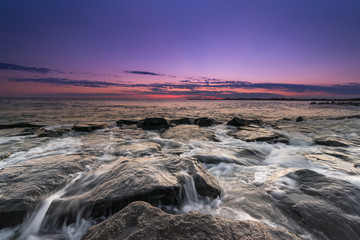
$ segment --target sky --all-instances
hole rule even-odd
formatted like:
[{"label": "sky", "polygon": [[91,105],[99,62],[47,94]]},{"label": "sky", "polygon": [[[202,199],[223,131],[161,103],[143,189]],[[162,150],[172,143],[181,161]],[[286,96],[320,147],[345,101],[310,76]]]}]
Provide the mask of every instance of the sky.
[{"label": "sky", "polygon": [[0,0],[0,97],[103,97],[127,99],[170,98],[298,98],[349,98],[360,97],[360,0],[184,0],[180,1],[158,0],[106,0],[64,0],[60,1],[38,0]]}]

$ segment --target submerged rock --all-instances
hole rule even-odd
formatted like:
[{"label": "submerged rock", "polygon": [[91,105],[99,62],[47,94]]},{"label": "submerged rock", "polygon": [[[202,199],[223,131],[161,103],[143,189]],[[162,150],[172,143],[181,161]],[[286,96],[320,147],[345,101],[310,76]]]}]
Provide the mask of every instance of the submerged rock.
[{"label": "submerged rock", "polygon": [[230,121],[227,122],[227,125],[240,127],[245,126],[247,126],[251,124],[260,125],[261,125],[261,121],[260,120],[252,119],[253,120],[245,119],[241,119],[237,117],[233,117]]},{"label": "submerged rock", "polygon": [[62,128],[49,130],[44,128],[40,128],[36,130],[35,133],[37,136],[38,137],[59,137],[63,135],[65,133],[70,131],[70,129]]},{"label": "submerged rock", "polygon": [[0,160],[2,160],[8,158],[11,154],[8,152],[0,152]]},{"label": "submerged rock", "polygon": [[155,130],[168,129],[169,127],[169,125],[166,119],[162,118],[145,118],[147,119],[138,121],[137,126],[145,130]]},{"label": "submerged rock", "polygon": [[119,120],[115,123],[119,126],[126,125],[130,125],[137,124],[138,121],[130,120]]},{"label": "submerged rock", "polygon": [[42,200],[42,196],[50,193],[67,183],[69,175],[80,171],[84,171],[87,164],[91,163],[91,159],[78,155],[55,155],[28,160],[17,164],[5,167],[0,172],[0,185],[1,189],[0,196],[0,228],[11,226],[21,223],[27,212],[33,208],[38,202]]},{"label": "submerged rock", "polygon": [[108,127],[108,123],[102,122],[86,122],[82,123],[79,123],[75,124],[72,128],[72,130],[83,132],[91,132],[95,130],[107,128]]},{"label": "submerged rock", "polygon": [[257,141],[271,143],[278,143],[276,142],[285,143],[289,143],[289,141],[283,136],[279,134],[270,131],[264,128],[252,125],[251,126],[243,127],[239,129],[236,131],[230,131],[229,135],[241,140],[249,142],[253,142]]},{"label": "submerged rock", "polygon": [[347,147],[350,145],[344,140],[332,137],[326,137],[324,138],[316,138],[314,141],[316,144],[321,145],[335,147]]},{"label": "submerged rock", "polygon": [[[156,205],[161,204],[169,204],[176,205],[181,202],[180,196],[183,188],[183,174],[186,173],[193,179],[197,193],[202,196],[212,197],[216,197],[220,195],[221,190],[217,181],[197,160],[189,158],[174,158],[158,157],[156,158],[121,158],[111,164],[105,165],[97,171],[98,173],[92,174],[77,182],[70,186],[65,196],[67,200],[55,204],[61,209],[70,209],[71,214],[71,203],[76,209],[79,205],[87,209],[84,212],[89,214],[94,217],[99,217],[116,212],[130,203],[134,201],[146,201]],[[70,206],[67,206],[68,202]]]},{"label": "submerged rock", "polygon": [[196,125],[180,125],[169,129],[161,134],[162,138],[179,140],[182,141],[196,140],[199,141],[218,141],[215,136],[215,134],[211,131],[200,127]]},{"label": "submerged rock", "polygon": [[360,239],[360,189],[352,184],[342,180],[330,178],[310,170],[297,170],[284,176],[295,182],[294,186],[285,187],[281,190],[285,193],[279,195],[276,191],[269,191],[273,195],[278,206],[300,225],[312,233],[317,237],[321,239]]},{"label": "submerged rock", "polygon": [[18,128],[38,128],[42,127],[41,125],[37,125],[29,123],[16,123],[12,124],[7,124],[7,125],[2,124],[0,125],[0,129]]},{"label": "submerged rock", "polygon": [[176,126],[176,125],[187,124],[194,124],[194,119],[186,118],[182,118],[180,119],[171,120],[170,123],[171,124],[172,124]]},{"label": "submerged rock", "polygon": [[259,223],[248,221],[239,221],[220,218],[216,218],[210,215],[204,215],[199,212],[192,211],[181,215],[174,215],[166,213],[144,202],[134,202],[118,213],[113,216],[109,219],[89,228],[81,240],[124,239],[192,239],[251,239],[255,240],[272,239],[276,240],[281,239],[301,239],[294,235],[285,230],[273,228]]},{"label": "submerged rock", "polygon": [[214,120],[206,117],[202,117],[202,118],[195,119],[194,123],[197,125],[202,126],[200,127],[205,127],[213,125],[215,122]]}]

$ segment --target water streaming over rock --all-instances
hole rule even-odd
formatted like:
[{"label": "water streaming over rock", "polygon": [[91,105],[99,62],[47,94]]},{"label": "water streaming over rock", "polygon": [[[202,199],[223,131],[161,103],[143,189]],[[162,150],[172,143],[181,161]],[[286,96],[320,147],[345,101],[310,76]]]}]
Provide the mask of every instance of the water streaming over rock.
[{"label": "water streaming over rock", "polygon": [[[141,200],[150,202],[154,205],[173,213],[181,213],[194,210],[224,218],[258,221],[274,227],[287,229],[307,239],[322,239],[343,234],[345,240],[357,235],[360,215],[360,157],[360,119],[353,116],[359,115],[359,107],[328,107],[310,106],[302,102],[289,102],[179,101],[170,102],[154,101],[143,102],[137,101],[120,102],[116,101],[56,101],[50,106],[40,100],[1,100],[0,105],[4,111],[0,113],[0,123],[5,124],[23,121],[47,125],[47,129],[70,128],[61,137],[38,137],[35,132],[22,136],[24,129],[0,129],[0,152],[9,152],[10,156],[0,161],[0,214],[5,214],[13,208],[21,209],[7,221],[0,221],[3,226],[0,232],[0,239],[80,239],[89,227],[107,218],[132,201]],[[119,119],[139,120],[149,116],[164,117],[168,119],[208,117],[221,123],[204,128],[179,126],[175,131],[145,131],[133,125],[116,126],[115,121]],[[94,120],[109,122],[111,127],[91,132],[78,132],[70,130],[73,122]],[[252,119],[259,119],[264,123],[260,126],[252,125],[238,134],[239,128],[225,124],[232,115]],[[248,139],[258,137],[257,132],[285,137],[289,142],[268,142]],[[205,173],[201,166],[215,177],[221,188],[221,193],[218,197],[210,179],[198,180]],[[331,232],[318,222],[311,221],[315,217],[333,220],[340,227],[333,227]],[[119,197],[114,189],[123,189],[130,194]],[[351,228],[347,233],[342,232],[341,221]],[[305,122],[294,122],[299,115],[304,116]],[[156,191],[147,187],[148,183],[157,186]],[[123,186],[135,186],[139,189],[127,189]],[[34,113],[29,118],[25,113],[30,111]],[[191,138],[177,132],[189,133]],[[241,139],[245,131],[247,140]],[[182,166],[189,164],[188,157],[194,165]],[[54,110],[62,104],[62,110]],[[207,189],[202,190],[205,181]]]}]

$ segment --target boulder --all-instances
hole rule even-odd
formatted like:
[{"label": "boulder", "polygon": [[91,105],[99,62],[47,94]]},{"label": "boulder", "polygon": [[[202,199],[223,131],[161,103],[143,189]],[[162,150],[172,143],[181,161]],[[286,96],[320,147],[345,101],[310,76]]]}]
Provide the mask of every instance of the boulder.
[{"label": "boulder", "polygon": [[91,132],[95,130],[107,128],[108,127],[108,123],[102,122],[82,122],[84,123],[79,123],[75,124],[72,128],[72,130],[83,132]]},{"label": "boulder", "polygon": [[171,125],[175,125],[176,127],[176,125],[187,124],[194,124],[194,119],[186,118],[183,118],[179,119],[171,120],[170,123]]},{"label": "boulder", "polygon": [[162,118],[145,118],[147,119],[138,121],[137,126],[145,130],[155,130],[168,129],[169,127],[169,125],[166,119]]},{"label": "boulder", "polygon": [[171,128],[161,134],[162,138],[178,140],[181,141],[186,142],[190,140],[205,141],[218,141],[215,136],[215,134],[211,131],[200,127],[196,125],[179,125]]},{"label": "boulder", "polygon": [[0,185],[1,189],[0,196],[0,228],[11,226],[21,223],[27,212],[28,211],[35,207],[36,203],[42,200],[42,197],[65,185],[69,179],[69,175],[80,171],[84,171],[87,165],[91,163],[91,159],[78,155],[56,155],[52,156],[42,157],[29,160],[13,165],[5,167],[0,171]]},{"label": "boulder", "polygon": [[213,125],[215,122],[214,120],[206,117],[202,117],[202,118],[195,119],[194,123],[197,125],[202,126],[200,127],[205,127]]},{"label": "boulder", "polygon": [[284,143],[289,143],[289,141],[283,136],[279,134],[270,131],[264,128],[253,125],[251,125],[246,127],[242,127],[236,131],[233,131],[229,132],[229,135],[241,140],[248,142],[255,142],[255,141],[271,143],[279,143],[277,142]]},{"label": "boulder", "polygon": [[240,127],[245,126],[247,126],[251,124],[260,125],[261,125],[261,121],[259,120],[254,119],[252,120],[246,119],[242,119],[235,117],[233,117],[229,122],[228,120],[227,125]]},{"label": "boulder", "polygon": [[248,221],[239,221],[220,218],[216,218],[210,215],[204,215],[198,212],[193,211],[178,215],[174,215],[166,213],[144,202],[134,202],[107,220],[89,228],[81,240],[119,239],[123,240],[128,239],[204,239],[251,239],[255,240],[272,239],[301,239],[285,230],[273,228],[260,223]]},{"label": "boulder", "polygon": [[330,178],[316,172],[309,170],[302,169],[288,173],[285,177],[289,179],[295,184],[288,185],[288,180],[286,186],[283,186],[281,190],[283,193],[279,195],[278,190],[269,190],[270,194],[274,197],[276,203],[284,212],[301,226],[308,230],[318,238],[323,239],[360,239],[360,188],[345,181],[337,179]]},{"label": "boulder", "polygon": [[162,149],[160,144],[154,142],[150,142],[148,141],[146,142],[142,142],[124,145],[121,145],[115,149],[114,153],[118,156],[125,156],[138,157],[142,157],[149,156],[155,153],[160,153]]},{"label": "boulder", "polygon": [[129,125],[137,124],[138,121],[128,120],[118,120],[116,123],[118,126]]},{"label": "boulder", "polygon": [[[199,195],[214,198],[220,195],[221,189],[216,179],[204,168],[202,164],[195,159],[189,158],[171,158],[159,156],[155,158],[148,157],[146,158],[120,158],[112,163],[104,166],[98,170],[98,174],[91,174],[80,181],[78,181],[71,185],[64,196],[65,200],[60,200],[54,204],[71,218],[70,214],[80,206],[85,207],[84,214],[88,214],[93,217],[98,217],[105,216],[118,211],[133,201],[146,201],[155,205],[162,204],[166,204],[179,205],[182,200],[178,198],[183,194],[183,176],[185,171],[193,179],[196,190]],[[75,204],[73,210],[71,204]],[[68,213],[63,209],[69,209]]]}]

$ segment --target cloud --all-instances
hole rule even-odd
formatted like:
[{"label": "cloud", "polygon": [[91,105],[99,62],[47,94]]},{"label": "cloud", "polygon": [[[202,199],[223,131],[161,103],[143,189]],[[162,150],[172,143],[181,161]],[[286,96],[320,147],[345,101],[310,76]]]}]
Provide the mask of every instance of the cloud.
[{"label": "cloud", "polygon": [[159,76],[163,76],[163,74],[153,73],[154,72],[140,71],[125,71],[123,72],[133,74],[148,75]]},{"label": "cloud", "polygon": [[122,84],[102,81],[79,80],[75,80],[63,78],[33,78],[35,79],[29,78],[11,78],[8,80],[15,82],[31,82],[48,84],[52,84],[65,86],[73,86],[88,87],[101,88],[113,86],[122,86]]},{"label": "cloud", "polygon": [[51,73],[55,71],[55,70],[50,69],[46,68],[31,67],[27,67],[13,64],[5,63],[0,63],[0,70],[10,70],[23,71],[37,73]]}]

